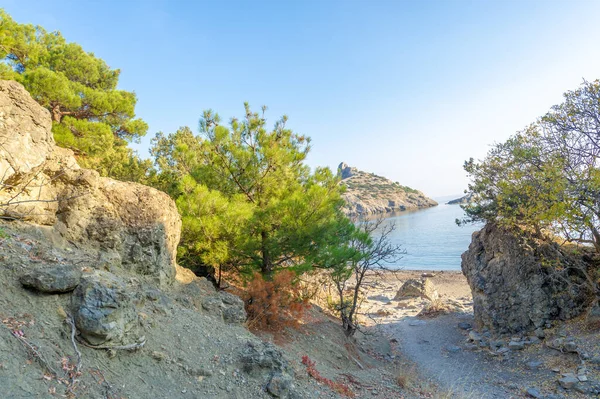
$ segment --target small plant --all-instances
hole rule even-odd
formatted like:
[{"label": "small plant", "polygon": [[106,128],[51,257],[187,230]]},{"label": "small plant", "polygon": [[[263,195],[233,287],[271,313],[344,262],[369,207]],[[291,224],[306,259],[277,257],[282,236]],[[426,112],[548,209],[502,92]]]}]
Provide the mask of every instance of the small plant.
[{"label": "small plant", "polygon": [[306,355],[302,357],[302,364],[306,366],[306,370],[309,376],[313,378],[318,382],[323,384],[327,386],[336,392],[344,396],[354,398],[355,396],[354,392],[350,388],[347,384],[336,382],[332,380],[322,376],[316,368],[316,362],[312,360]]}]

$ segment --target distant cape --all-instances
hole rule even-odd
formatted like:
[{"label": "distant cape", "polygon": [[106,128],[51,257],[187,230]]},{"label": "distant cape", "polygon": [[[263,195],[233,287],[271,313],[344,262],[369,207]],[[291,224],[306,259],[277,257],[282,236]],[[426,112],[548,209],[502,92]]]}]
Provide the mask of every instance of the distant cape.
[{"label": "distant cape", "polygon": [[436,201],[424,195],[421,191],[402,185],[398,182],[394,182],[384,177],[375,175],[376,174],[361,171],[342,162],[338,167],[338,173],[342,179],[340,184],[342,184],[347,188],[343,195],[346,205],[344,209],[345,213],[349,215],[367,215],[378,214],[415,209],[427,208],[438,205]]},{"label": "distant cape", "polygon": [[447,202],[447,204],[452,205],[454,205],[459,204],[459,205],[463,204],[467,204],[471,202],[472,200],[473,195],[470,193],[464,196]]}]

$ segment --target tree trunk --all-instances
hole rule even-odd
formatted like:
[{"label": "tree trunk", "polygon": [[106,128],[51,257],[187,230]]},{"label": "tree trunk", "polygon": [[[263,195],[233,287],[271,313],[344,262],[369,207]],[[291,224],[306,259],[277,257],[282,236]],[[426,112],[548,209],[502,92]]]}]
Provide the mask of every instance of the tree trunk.
[{"label": "tree trunk", "polygon": [[341,316],[343,325],[343,329],[346,336],[349,337],[353,336],[356,331],[356,325],[353,323],[351,315],[349,318],[347,315],[343,314]]},{"label": "tree trunk", "polygon": [[596,228],[593,226],[591,226],[591,228],[593,239],[594,246],[597,253],[600,253],[600,233],[597,228]]},{"label": "tree trunk", "polygon": [[262,256],[261,272],[263,276],[270,276],[272,272],[272,263],[270,257],[269,251],[267,247],[268,233],[262,230],[261,235],[261,258]]},{"label": "tree trunk", "polygon": [[52,116],[52,120],[57,123],[60,123],[62,118],[62,114],[60,110],[60,104],[59,106],[58,104],[53,106],[51,112]]}]

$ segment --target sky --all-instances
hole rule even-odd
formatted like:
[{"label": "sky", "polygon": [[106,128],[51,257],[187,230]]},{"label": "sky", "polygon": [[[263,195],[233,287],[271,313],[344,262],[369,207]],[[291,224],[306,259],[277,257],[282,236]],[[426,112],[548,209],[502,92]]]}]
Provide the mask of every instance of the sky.
[{"label": "sky", "polygon": [[494,142],[502,142],[559,103],[565,91],[574,89],[584,80],[600,79],[600,54],[598,50],[600,1],[591,0],[495,1],[308,0],[198,1],[123,0],[119,1],[3,0],[2,6],[17,22],[38,24],[50,31],[57,30],[121,71],[119,88],[135,91],[138,97],[136,112],[150,127],[148,135],[132,146],[145,158],[155,132],[173,132],[182,125],[196,130],[202,110],[213,109],[224,119],[243,116],[243,103],[247,101],[257,110],[263,105],[268,106],[267,118],[273,123],[284,114],[289,117],[288,127],[313,139],[308,164],[336,168],[341,161],[421,190],[433,197],[461,194],[469,182],[461,165],[471,157],[482,159]]}]

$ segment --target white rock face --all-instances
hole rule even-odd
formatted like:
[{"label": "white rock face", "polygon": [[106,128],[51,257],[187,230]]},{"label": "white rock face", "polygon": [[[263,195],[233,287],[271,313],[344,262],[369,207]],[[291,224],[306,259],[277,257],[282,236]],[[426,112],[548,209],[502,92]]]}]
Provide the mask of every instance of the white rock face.
[{"label": "white rock face", "polygon": [[123,182],[99,176],[96,171],[79,168],[72,151],[56,147],[51,130],[52,125],[49,112],[35,102],[21,85],[12,81],[0,81],[0,184],[0,214],[5,218],[11,218],[51,226],[65,238],[99,252],[99,256],[113,267],[123,267],[141,274],[155,276],[161,283],[169,283],[174,279],[176,248],[180,238],[181,222],[175,204],[167,194],[152,188],[137,183]]}]

